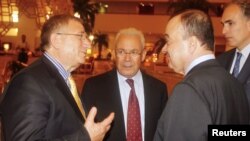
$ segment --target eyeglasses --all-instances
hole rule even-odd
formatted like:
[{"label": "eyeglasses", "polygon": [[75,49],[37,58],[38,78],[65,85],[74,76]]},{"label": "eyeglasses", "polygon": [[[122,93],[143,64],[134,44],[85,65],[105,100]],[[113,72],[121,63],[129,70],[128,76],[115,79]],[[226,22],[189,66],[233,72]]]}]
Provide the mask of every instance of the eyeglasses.
[{"label": "eyeglasses", "polygon": [[125,55],[129,54],[130,56],[135,58],[136,57],[140,56],[142,52],[138,51],[139,50],[135,50],[129,51],[130,52],[123,50],[125,49],[116,49],[116,52],[117,56],[121,57],[125,57]]},{"label": "eyeglasses", "polygon": [[86,40],[87,38],[87,36],[85,32],[83,33],[78,34],[68,33],[57,33],[55,34],[62,35],[67,35],[76,36],[80,37],[81,40]]}]

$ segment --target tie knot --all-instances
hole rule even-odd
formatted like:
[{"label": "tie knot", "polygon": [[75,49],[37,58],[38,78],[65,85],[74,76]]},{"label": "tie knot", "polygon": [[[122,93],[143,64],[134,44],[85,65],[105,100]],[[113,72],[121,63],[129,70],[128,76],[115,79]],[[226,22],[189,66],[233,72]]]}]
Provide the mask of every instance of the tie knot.
[{"label": "tie knot", "polygon": [[134,83],[133,79],[127,79],[126,81],[129,85],[132,89],[134,87]]},{"label": "tie knot", "polygon": [[237,59],[240,59],[242,57],[242,53],[238,52],[237,53]]},{"label": "tie knot", "polygon": [[71,89],[75,84],[75,82],[72,76],[71,75],[68,77],[68,82]]}]

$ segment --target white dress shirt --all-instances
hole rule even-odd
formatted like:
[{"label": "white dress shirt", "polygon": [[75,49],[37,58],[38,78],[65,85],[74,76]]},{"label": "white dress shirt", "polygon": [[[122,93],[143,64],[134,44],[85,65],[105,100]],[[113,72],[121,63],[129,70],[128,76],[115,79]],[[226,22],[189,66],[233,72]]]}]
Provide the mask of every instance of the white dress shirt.
[{"label": "white dress shirt", "polygon": [[234,57],[234,58],[233,62],[231,66],[230,72],[232,75],[233,70],[236,60],[237,52],[240,52],[242,55],[240,61],[239,72],[240,72],[246,61],[249,55],[250,51],[250,44],[248,44],[244,49],[240,51],[237,49],[236,50]]},{"label": "white dress shirt", "polygon": [[[138,71],[136,75],[133,77],[129,79],[134,79],[134,86],[136,95],[139,103],[140,111],[141,122],[142,132],[142,137],[144,141],[144,136],[145,118],[145,104],[144,93],[144,89],[142,75],[140,71]],[[127,78],[123,76],[117,71],[118,80],[119,84],[120,95],[122,103],[123,112],[124,118],[125,128],[126,134],[127,136],[127,116],[128,106],[129,96],[131,88],[127,82],[126,81],[128,78]]]}]

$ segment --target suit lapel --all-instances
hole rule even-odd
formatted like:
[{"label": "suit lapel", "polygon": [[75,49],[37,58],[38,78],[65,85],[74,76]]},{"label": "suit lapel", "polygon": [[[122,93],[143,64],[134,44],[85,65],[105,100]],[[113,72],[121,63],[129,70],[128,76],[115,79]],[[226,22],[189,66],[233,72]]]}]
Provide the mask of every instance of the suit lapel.
[{"label": "suit lapel", "polygon": [[147,135],[149,135],[148,131],[150,131],[150,125],[149,127],[151,120],[150,122],[151,117],[154,112],[151,107],[152,107],[150,101],[152,101],[152,99],[154,99],[152,94],[154,90],[153,87],[152,89],[153,84],[151,84],[147,77],[145,73],[142,72],[143,83],[144,87],[144,94],[145,104],[144,102],[145,106],[145,123],[144,136],[145,140],[147,139]]},{"label": "suit lapel", "polygon": [[85,120],[80,111],[72,95],[70,90],[65,82],[65,81],[62,76],[61,76],[56,68],[47,58],[43,56],[42,61],[43,59],[43,61],[46,65],[48,69],[51,76],[52,80],[56,87],[55,86],[55,90],[57,88],[60,92],[61,90],[61,93],[69,103],[72,107],[72,108],[75,112],[76,114],[83,123]]},{"label": "suit lapel", "polygon": [[108,77],[110,80],[106,82],[110,82],[107,87],[110,87],[110,91],[109,96],[111,98],[110,101],[114,103],[112,104],[110,104],[110,109],[115,109],[115,117],[114,121],[116,124],[117,129],[116,127],[114,130],[119,130],[119,132],[116,132],[121,134],[116,136],[120,136],[121,141],[122,140],[126,140],[126,135],[124,119],[122,104],[121,98],[120,94],[119,85],[117,74],[117,73],[116,69],[113,69],[109,74],[110,76]]},{"label": "suit lapel", "polygon": [[229,60],[225,62],[227,62],[227,63],[225,67],[225,68],[229,73],[233,62],[233,61],[235,54],[236,49],[233,49],[233,50],[229,52],[229,57],[227,59]]},{"label": "suit lapel", "polygon": [[247,62],[250,62],[250,54],[249,54],[247,59],[239,74],[237,79],[243,84],[245,84],[245,81],[249,78],[250,74],[250,63]]}]

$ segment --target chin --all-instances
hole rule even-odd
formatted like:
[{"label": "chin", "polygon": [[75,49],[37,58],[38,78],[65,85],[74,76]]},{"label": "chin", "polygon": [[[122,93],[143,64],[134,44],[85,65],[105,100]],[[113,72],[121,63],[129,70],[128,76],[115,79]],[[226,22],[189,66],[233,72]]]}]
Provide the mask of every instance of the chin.
[{"label": "chin", "polygon": [[128,78],[135,76],[134,75],[134,73],[126,71],[120,71],[120,74]]}]

